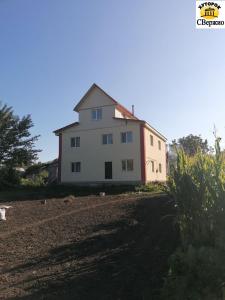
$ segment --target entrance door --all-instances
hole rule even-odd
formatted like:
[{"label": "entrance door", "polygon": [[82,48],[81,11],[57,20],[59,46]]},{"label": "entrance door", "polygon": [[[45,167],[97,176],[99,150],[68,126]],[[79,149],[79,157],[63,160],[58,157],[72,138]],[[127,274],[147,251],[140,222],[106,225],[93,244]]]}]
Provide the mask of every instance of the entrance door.
[{"label": "entrance door", "polygon": [[112,162],[105,162],[105,179],[112,179]]}]

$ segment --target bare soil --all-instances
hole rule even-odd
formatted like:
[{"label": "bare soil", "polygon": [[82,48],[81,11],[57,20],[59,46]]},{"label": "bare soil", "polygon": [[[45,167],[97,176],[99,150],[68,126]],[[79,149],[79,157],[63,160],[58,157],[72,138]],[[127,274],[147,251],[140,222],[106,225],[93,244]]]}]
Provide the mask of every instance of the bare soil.
[{"label": "bare soil", "polygon": [[7,222],[0,222],[0,299],[35,299],[112,300],[141,300],[145,299],[152,300],[159,299],[159,292],[168,271],[168,258],[177,246],[178,236],[173,224],[173,219],[170,215],[174,213],[172,202],[165,196],[117,195],[118,196],[95,197],[70,197],[46,200],[46,204],[43,204],[45,199],[39,200],[14,201],[7,203],[13,206],[6,214]]}]

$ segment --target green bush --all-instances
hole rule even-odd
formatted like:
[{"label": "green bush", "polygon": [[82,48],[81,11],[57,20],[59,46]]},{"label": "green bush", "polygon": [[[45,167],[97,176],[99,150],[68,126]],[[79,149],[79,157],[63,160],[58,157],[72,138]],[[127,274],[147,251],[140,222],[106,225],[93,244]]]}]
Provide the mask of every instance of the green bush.
[{"label": "green bush", "polygon": [[21,184],[22,186],[33,187],[38,187],[45,186],[47,183],[48,173],[47,171],[43,171],[35,175],[31,178],[22,178],[21,180]]},{"label": "green bush", "polygon": [[135,191],[140,192],[161,192],[165,191],[165,184],[157,182],[153,182],[155,183],[149,183],[145,185],[140,185],[135,187]]},{"label": "green bush", "polygon": [[170,270],[162,292],[162,299],[185,300],[222,300],[222,287],[225,280],[225,161],[220,149],[220,140],[217,138],[215,146],[215,155],[204,154],[200,151],[193,157],[188,157],[183,150],[178,151],[177,156],[177,165],[174,169],[169,180],[169,193],[174,198],[177,211],[176,218],[176,222],[179,227],[181,242],[180,248],[174,254],[170,260]]},{"label": "green bush", "polygon": [[20,181],[20,176],[18,172],[14,169],[9,167],[4,167],[0,168],[0,189],[2,189],[19,185]]}]

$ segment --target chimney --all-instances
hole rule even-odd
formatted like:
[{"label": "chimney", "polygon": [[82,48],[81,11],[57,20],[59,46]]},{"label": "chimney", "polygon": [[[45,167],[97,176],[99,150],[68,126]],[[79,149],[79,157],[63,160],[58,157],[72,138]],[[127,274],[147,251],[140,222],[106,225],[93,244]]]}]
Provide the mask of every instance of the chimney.
[{"label": "chimney", "polygon": [[134,115],[134,105],[132,105],[132,115]]}]

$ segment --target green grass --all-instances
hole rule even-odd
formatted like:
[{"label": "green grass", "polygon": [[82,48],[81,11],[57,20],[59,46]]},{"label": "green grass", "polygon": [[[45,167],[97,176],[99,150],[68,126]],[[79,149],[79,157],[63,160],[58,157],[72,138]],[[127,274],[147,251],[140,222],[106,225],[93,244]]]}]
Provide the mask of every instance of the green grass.
[{"label": "green grass", "polygon": [[45,199],[52,198],[60,198],[65,197],[71,195],[78,196],[82,196],[99,195],[100,192],[104,192],[108,195],[116,195],[128,193],[132,194],[136,193],[147,194],[156,194],[161,193],[164,191],[157,186],[149,188],[149,185],[145,188],[142,186],[135,186],[131,185],[121,186],[110,186],[88,187],[84,187],[86,186],[81,187],[70,185],[48,185],[50,186],[34,187],[24,187],[22,186],[1,191],[0,192],[0,201],[30,200],[40,199],[47,198]]},{"label": "green grass", "polygon": [[65,197],[70,195],[79,196],[97,195],[101,192],[105,192],[107,196],[108,195],[114,195],[118,194],[135,192],[135,186],[120,186],[86,187],[81,187],[69,185],[49,185],[51,186],[37,187],[20,187],[8,189],[9,190],[0,191],[0,201],[5,201],[26,200],[30,200],[48,198],[60,198]]}]

